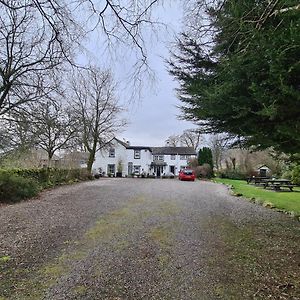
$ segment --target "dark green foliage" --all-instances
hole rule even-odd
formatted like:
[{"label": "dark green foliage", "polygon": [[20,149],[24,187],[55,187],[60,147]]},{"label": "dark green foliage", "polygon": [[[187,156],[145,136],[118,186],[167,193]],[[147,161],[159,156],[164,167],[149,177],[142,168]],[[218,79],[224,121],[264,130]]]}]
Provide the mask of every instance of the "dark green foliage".
[{"label": "dark green foliage", "polygon": [[25,178],[12,173],[6,172],[0,172],[0,202],[17,202],[24,199],[36,196],[38,193],[40,188],[36,181],[30,178]]},{"label": "dark green foliage", "polygon": [[247,175],[244,173],[237,170],[233,170],[228,169],[220,171],[215,175],[220,178],[225,178],[238,180],[242,180],[246,179]]},{"label": "dark green foliage", "polygon": [[40,189],[52,187],[57,185],[92,179],[92,176],[86,170],[80,169],[64,169],[44,168],[42,169],[12,169],[6,170],[4,169],[0,170],[0,202],[16,202],[21,200],[27,198],[35,196]]},{"label": "dark green foliage", "polygon": [[288,153],[298,153],[300,148],[300,95],[299,91],[300,77],[300,10],[294,7],[300,3],[296,0],[271,2],[266,0],[228,0],[217,10],[210,10],[211,27],[216,33],[213,37],[213,45],[210,49],[196,41],[187,34],[183,35],[178,45],[180,55],[174,55],[174,60],[171,64],[171,73],[181,82],[180,96],[184,118],[198,122],[204,126],[208,132],[220,133],[227,132],[239,137],[245,145],[255,145],[259,148],[273,147],[274,149]]},{"label": "dark green foliage", "polygon": [[78,169],[67,169],[45,168],[40,169],[14,169],[10,171],[26,178],[31,178],[37,181],[41,187],[49,187],[70,182],[74,181],[91,179],[86,170]]},{"label": "dark green foliage", "polygon": [[198,162],[200,166],[206,164],[208,164],[213,170],[213,160],[212,153],[211,149],[207,147],[203,147],[203,148],[199,150],[198,155]]},{"label": "dark green foliage", "polygon": [[295,165],[291,172],[291,179],[294,184],[300,185],[300,165],[296,165],[296,167]]}]

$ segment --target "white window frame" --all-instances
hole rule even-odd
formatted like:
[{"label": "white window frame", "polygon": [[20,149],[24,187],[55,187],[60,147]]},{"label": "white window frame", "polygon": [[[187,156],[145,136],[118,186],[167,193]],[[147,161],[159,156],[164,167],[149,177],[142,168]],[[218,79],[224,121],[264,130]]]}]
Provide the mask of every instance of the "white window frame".
[{"label": "white window frame", "polygon": [[134,159],[140,159],[141,157],[141,150],[134,150]]},{"label": "white window frame", "polygon": [[140,174],[141,170],[141,166],[139,165],[134,165],[133,167],[133,171],[136,175],[137,173]]},{"label": "white window frame", "polygon": [[164,161],[164,155],[154,155],[153,160],[156,161]]},{"label": "white window frame", "polygon": [[115,158],[115,148],[110,148],[109,151],[109,158]]},{"label": "white window frame", "polygon": [[108,164],[107,167],[107,174],[111,174],[109,173],[114,174],[115,172],[115,164]]}]

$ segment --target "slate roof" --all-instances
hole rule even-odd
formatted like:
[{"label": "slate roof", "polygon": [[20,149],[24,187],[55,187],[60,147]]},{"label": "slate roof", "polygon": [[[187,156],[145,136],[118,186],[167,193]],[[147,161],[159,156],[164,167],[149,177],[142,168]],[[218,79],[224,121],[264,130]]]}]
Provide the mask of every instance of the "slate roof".
[{"label": "slate roof", "polygon": [[152,151],[152,147],[144,146],[127,146],[127,149],[139,150],[143,150],[146,149],[150,151]]},{"label": "slate roof", "polygon": [[129,147],[129,143],[128,145],[127,143],[120,140],[116,138],[114,138],[115,140],[126,148]]},{"label": "slate roof", "polygon": [[113,138],[127,149],[138,150],[142,150],[146,149],[152,152],[153,155],[196,155],[196,153],[194,149],[190,147],[160,147],[140,146],[132,146],[127,143],[120,140],[116,138]]},{"label": "slate roof", "polygon": [[153,156],[154,155],[196,155],[196,153],[194,149],[190,147],[152,147]]}]

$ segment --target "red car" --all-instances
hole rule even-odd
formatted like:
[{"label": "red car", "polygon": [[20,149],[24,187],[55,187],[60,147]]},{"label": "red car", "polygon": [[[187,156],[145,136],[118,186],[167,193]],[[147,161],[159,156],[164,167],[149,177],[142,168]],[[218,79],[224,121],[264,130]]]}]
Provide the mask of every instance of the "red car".
[{"label": "red car", "polygon": [[195,181],[195,174],[193,170],[189,169],[182,169],[184,170],[180,170],[179,175],[179,180],[188,180]]}]

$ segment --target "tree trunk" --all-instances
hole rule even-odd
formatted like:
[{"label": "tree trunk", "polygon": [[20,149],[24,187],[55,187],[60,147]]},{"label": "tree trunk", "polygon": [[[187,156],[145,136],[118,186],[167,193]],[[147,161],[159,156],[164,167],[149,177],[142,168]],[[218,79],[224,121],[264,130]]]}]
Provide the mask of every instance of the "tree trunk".
[{"label": "tree trunk", "polygon": [[51,166],[51,161],[54,154],[55,153],[49,152],[48,153],[48,157],[47,168],[50,168]]},{"label": "tree trunk", "polygon": [[89,151],[89,156],[87,164],[87,171],[90,173],[92,173],[92,168],[95,158],[95,151],[91,151],[90,153]]}]

